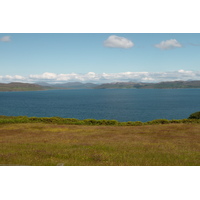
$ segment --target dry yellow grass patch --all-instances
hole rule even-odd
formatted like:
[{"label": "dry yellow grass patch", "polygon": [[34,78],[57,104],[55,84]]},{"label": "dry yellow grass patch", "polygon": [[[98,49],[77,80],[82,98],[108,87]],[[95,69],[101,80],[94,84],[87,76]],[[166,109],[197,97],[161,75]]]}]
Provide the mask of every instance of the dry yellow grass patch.
[{"label": "dry yellow grass patch", "polygon": [[157,125],[135,126],[97,126],[63,125],[32,123],[18,124],[0,125],[0,141],[1,145],[0,154],[0,165],[47,165],[90,165],[126,165],[133,166],[131,165],[148,166],[157,165],[161,166],[166,165],[200,165],[200,124],[173,124]]}]

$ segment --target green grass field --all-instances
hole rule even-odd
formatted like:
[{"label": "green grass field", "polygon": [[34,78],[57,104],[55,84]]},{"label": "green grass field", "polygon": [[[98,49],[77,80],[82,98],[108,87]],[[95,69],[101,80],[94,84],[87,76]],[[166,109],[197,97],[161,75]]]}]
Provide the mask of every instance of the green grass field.
[{"label": "green grass field", "polygon": [[59,165],[68,166],[200,166],[200,124],[196,123],[180,123],[160,124],[136,126],[108,126],[103,125],[99,126],[59,124],[47,123],[38,123],[7,123],[0,124],[0,165],[3,166],[11,165],[16,166],[20,165],[31,166],[55,166]]}]

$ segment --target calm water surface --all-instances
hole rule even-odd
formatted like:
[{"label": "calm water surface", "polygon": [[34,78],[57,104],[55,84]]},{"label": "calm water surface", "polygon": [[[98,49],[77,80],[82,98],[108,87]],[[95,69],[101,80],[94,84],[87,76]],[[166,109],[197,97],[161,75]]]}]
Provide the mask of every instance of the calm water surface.
[{"label": "calm water surface", "polygon": [[0,115],[15,116],[25,116],[48,117],[57,116],[67,118],[88,119],[86,118],[101,119],[115,119],[121,121],[140,121],[144,122],[156,119],[180,119],[187,118],[192,113],[200,110],[200,89],[118,89],[94,90],[56,90],[42,91],[20,92],[0,92]]}]

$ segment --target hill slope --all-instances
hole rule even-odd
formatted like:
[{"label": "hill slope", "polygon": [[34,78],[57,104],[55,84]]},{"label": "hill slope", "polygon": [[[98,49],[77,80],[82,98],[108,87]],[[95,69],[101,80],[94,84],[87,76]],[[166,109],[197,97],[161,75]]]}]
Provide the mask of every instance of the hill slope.
[{"label": "hill slope", "polygon": [[167,82],[151,83],[142,83],[128,82],[124,82],[108,83],[102,84],[98,86],[95,87],[95,89],[170,89],[187,88],[200,88],[200,81],[169,81],[171,82]]},{"label": "hill slope", "polygon": [[6,84],[4,83],[0,83],[0,91],[31,91],[44,90],[48,88],[49,87],[45,87],[35,84],[23,83],[17,82],[13,82],[11,83]]},{"label": "hill slope", "polygon": [[100,84],[86,83],[74,82],[70,82],[59,84],[51,84],[43,82],[39,82],[34,84],[26,83],[14,82],[6,84],[4,83],[0,83],[0,91],[33,91],[40,90],[61,89],[169,89],[190,88],[200,88],[200,81],[170,81],[168,82],[150,83],[130,82],[120,82],[108,83]]}]

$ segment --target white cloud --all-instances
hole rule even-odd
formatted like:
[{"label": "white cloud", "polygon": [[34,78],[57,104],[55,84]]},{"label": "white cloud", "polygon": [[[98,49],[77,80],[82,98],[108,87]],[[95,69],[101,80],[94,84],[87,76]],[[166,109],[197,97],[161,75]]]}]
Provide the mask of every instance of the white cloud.
[{"label": "white cloud", "polygon": [[5,36],[1,38],[0,37],[0,41],[3,42],[10,42],[11,41],[11,37],[9,36]]},{"label": "white cloud", "polygon": [[53,80],[57,78],[57,75],[53,73],[46,72],[40,75],[30,75],[29,77],[32,79],[38,79],[47,80],[51,80],[52,79]]},{"label": "white cloud", "polygon": [[42,74],[30,75],[26,77],[25,77],[18,75],[11,76],[9,75],[4,76],[0,75],[0,81],[3,82],[16,82],[14,81],[22,82],[26,82],[31,83],[38,82],[42,81],[50,83],[54,83],[75,82],[88,82],[99,83],[120,82],[126,82],[130,81],[137,82],[154,82],[171,81],[184,80],[182,81],[193,80],[200,80],[200,71],[188,71],[180,69],[181,70],[176,71],[164,72],[132,72],[110,73],[104,73],[98,74],[94,72],[89,72],[85,74],[72,73],[68,74],[58,74],[54,73],[46,72]]},{"label": "white cloud", "polygon": [[183,47],[182,46],[176,39],[171,39],[169,40],[163,41],[160,43],[155,45],[156,48],[161,48],[159,49],[165,50],[177,48]]},{"label": "white cloud", "polygon": [[108,37],[109,38],[104,41],[104,46],[108,47],[117,48],[126,48],[124,49],[130,48],[134,46],[134,43],[126,38],[117,36],[116,35],[112,35]]},{"label": "white cloud", "polygon": [[28,82],[27,78],[24,77],[19,75],[13,75],[15,76],[8,75],[4,75],[6,76],[0,76],[0,80],[4,82],[14,82],[12,81],[17,82],[15,81],[21,82],[22,80],[22,82],[27,80]]}]

